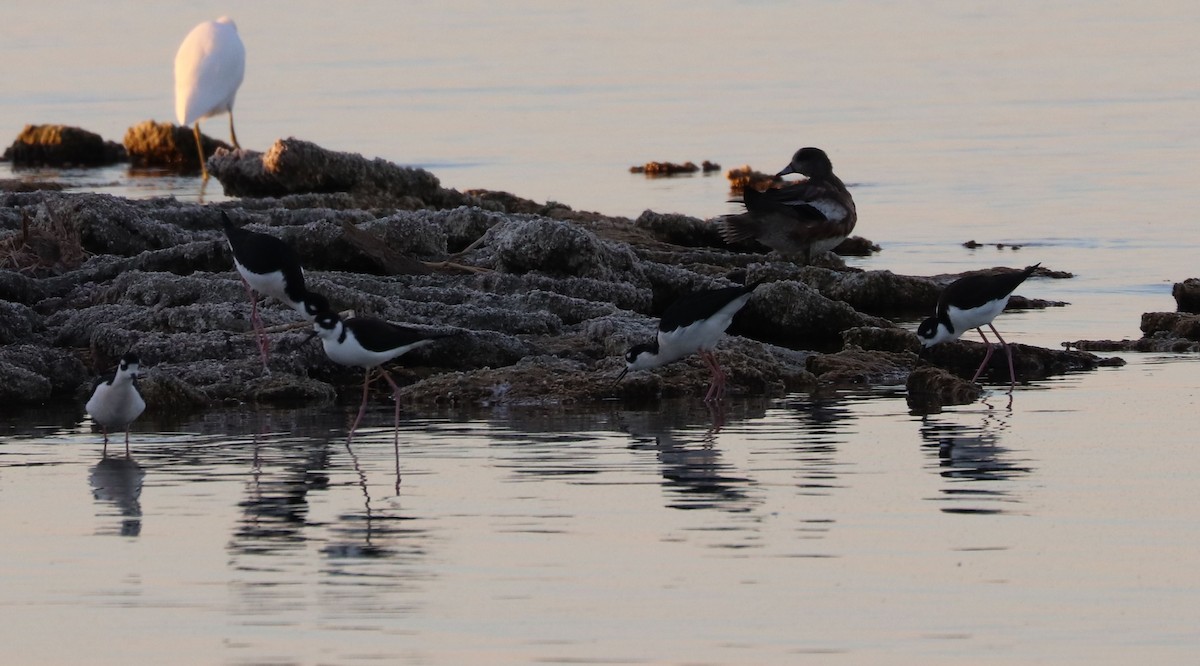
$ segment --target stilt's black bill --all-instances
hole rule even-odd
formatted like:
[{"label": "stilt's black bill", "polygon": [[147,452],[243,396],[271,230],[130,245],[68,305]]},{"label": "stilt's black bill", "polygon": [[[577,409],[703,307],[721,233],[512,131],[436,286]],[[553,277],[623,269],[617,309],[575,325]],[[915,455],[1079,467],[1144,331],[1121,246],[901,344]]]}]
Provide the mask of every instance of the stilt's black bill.
[{"label": "stilt's black bill", "polygon": [[613,382],[612,386],[616,386],[624,377],[629,372],[629,368],[627,366],[618,376]]}]

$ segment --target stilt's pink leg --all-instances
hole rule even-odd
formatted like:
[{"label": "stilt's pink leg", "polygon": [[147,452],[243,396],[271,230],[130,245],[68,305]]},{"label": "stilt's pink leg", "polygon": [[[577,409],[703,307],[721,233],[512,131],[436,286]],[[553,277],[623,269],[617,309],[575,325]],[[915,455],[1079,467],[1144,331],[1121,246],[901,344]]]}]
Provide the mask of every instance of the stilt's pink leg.
[{"label": "stilt's pink leg", "polygon": [[371,379],[372,369],[368,367],[365,371],[362,400],[358,413],[350,429],[350,437],[352,438],[354,432],[357,428],[365,412],[368,398],[368,391]]},{"label": "stilt's pink leg", "polygon": [[395,440],[398,446],[398,432],[400,405],[399,404],[399,388],[388,372],[381,367],[380,370],[386,380],[393,389],[394,411]]},{"label": "stilt's pink leg", "polygon": [[701,357],[709,367],[712,373],[712,379],[709,390],[705,397],[705,402],[710,402],[714,400],[719,400],[724,396],[725,380],[726,376],[715,356],[714,352],[710,350],[699,351]]},{"label": "stilt's pink leg", "polygon": [[1009,344],[1005,342],[991,323],[989,323],[989,327],[1005,349],[1006,354],[1010,371],[1010,394],[1015,388],[1015,373],[1013,360]]},{"label": "stilt's pink leg", "polygon": [[399,493],[401,482],[399,451],[399,415],[400,411],[399,396],[399,388],[387,371],[381,368],[381,372],[393,390],[394,410],[394,445],[396,476],[395,491]]},{"label": "stilt's pink leg", "polygon": [[993,352],[993,347],[981,328],[977,328],[986,346],[986,351],[984,359],[971,380],[973,384],[979,377],[988,363]]},{"label": "stilt's pink leg", "polygon": [[252,305],[251,323],[254,330],[256,332],[260,354],[262,358],[264,370],[269,371],[268,364],[269,348],[269,344],[264,327],[259,314],[257,304],[258,300],[256,295],[243,276],[242,281]]}]

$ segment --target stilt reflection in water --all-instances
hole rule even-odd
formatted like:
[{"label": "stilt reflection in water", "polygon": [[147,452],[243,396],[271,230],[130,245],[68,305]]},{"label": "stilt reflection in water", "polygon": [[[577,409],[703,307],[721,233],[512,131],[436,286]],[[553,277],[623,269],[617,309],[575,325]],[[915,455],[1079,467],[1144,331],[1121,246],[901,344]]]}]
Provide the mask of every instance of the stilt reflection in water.
[{"label": "stilt reflection in water", "polygon": [[[93,496],[101,506],[108,504],[116,507],[121,518],[118,535],[135,537],[140,535],[142,524],[142,510],[140,504],[140,497],[145,475],[143,468],[131,457],[127,456],[104,456],[90,469],[89,480]],[[100,530],[100,534],[111,534],[106,530]]]},{"label": "stilt reflection in water", "polygon": [[[996,408],[985,399],[979,404],[985,409],[975,412],[949,412],[923,417],[919,430],[925,448],[936,455],[936,471],[947,481],[938,500],[952,502],[940,508],[943,512],[969,514],[994,514],[1012,512],[1005,504],[1019,503],[1019,497],[1011,492],[1006,483],[1029,474],[1033,471],[1028,460],[1019,459],[1014,452],[1000,445],[1001,436],[1008,428],[1013,415],[1010,398],[1008,408]],[[972,416],[979,416],[978,426],[961,423]]]}]

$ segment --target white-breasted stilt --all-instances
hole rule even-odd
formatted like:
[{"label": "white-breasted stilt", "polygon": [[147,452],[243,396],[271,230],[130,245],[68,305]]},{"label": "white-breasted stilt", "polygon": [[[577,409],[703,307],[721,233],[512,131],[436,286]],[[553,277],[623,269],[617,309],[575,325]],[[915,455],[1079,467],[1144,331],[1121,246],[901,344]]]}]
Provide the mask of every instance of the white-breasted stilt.
[{"label": "white-breasted stilt", "polygon": [[654,341],[632,346],[625,355],[626,367],[617,378],[618,382],[629,372],[662,366],[697,353],[712,372],[712,381],[704,399],[707,402],[723,397],[727,377],[716,358],[713,350],[731,323],[735,314],[745,306],[758,283],[752,285],[723,288],[698,292],[681,297],[664,311]]},{"label": "white-breasted stilt", "polygon": [[972,382],[977,380],[986,366],[993,352],[993,347],[981,328],[987,324],[1006,352],[1010,373],[1010,392],[1015,386],[1015,371],[1010,347],[999,334],[992,322],[1006,307],[1013,291],[1039,268],[1040,262],[1021,270],[1007,270],[999,272],[981,273],[965,276],[951,283],[941,293],[934,315],[923,321],[917,329],[917,336],[925,348],[944,342],[959,339],[963,333],[973,328],[977,329],[987,347],[983,361],[972,378]]},{"label": "white-breasted stilt", "polygon": [[307,290],[299,256],[291,246],[277,237],[234,226],[227,213],[221,210],[223,229],[234,258],[234,265],[245,286],[252,305],[251,322],[256,333],[264,369],[268,369],[269,345],[259,312],[256,293],[271,296],[293,309],[311,322],[318,313],[329,309],[328,301],[321,295]]},{"label": "white-breasted stilt", "polygon": [[402,326],[371,317],[354,317],[343,320],[337,313],[324,312],[317,315],[313,324],[314,331],[321,339],[324,350],[331,360],[341,365],[364,368],[365,372],[361,405],[350,431],[352,436],[365,412],[372,373],[376,367],[392,388],[395,402],[395,421],[398,432],[399,412],[399,387],[382,365],[408,352],[431,344],[439,339],[452,336],[456,333],[432,333]]},{"label": "white-breasted stilt", "polygon": [[129,425],[143,413],[146,405],[137,388],[134,380],[139,376],[139,360],[136,354],[129,352],[122,356],[113,377],[98,384],[85,406],[86,411],[101,428],[104,435],[104,452],[106,453],[109,431],[125,430],[126,455],[129,455]]}]

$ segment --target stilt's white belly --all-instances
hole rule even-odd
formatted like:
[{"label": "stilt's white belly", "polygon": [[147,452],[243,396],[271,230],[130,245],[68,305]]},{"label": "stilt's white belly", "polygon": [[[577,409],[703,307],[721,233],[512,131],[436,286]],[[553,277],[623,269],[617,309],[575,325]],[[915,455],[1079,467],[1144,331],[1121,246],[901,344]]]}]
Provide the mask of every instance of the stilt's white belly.
[{"label": "stilt's white belly", "polygon": [[95,421],[107,429],[124,429],[138,417],[145,410],[145,403],[131,382],[111,385],[101,384],[85,406],[86,410]]},{"label": "stilt's white belly", "polygon": [[1009,300],[1009,295],[1001,299],[987,303],[983,307],[973,310],[962,310],[952,306],[948,307],[947,311],[954,328],[954,333],[959,336],[973,328],[978,328],[988,324],[999,314],[1003,311]]}]

